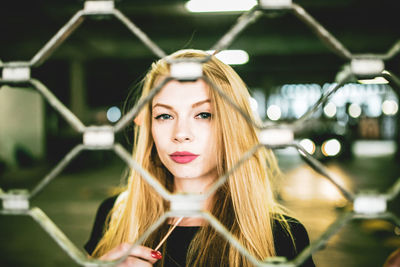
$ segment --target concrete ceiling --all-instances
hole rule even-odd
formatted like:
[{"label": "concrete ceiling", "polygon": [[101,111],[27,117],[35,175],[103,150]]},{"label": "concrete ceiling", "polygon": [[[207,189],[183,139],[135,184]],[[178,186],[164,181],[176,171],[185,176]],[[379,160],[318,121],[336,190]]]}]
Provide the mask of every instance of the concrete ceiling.
[{"label": "concrete ceiling", "polygon": [[[250,54],[249,64],[234,67],[250,87],[259,87],[268,90],[276,85],[284,83],[317,83],[332,82],[339,68],[348,61],[334,53],[315,35],[309,27],[290,12],[267,13],[240,34],[230,47],[244,49]],[[40,66],[33,70],[33,74],[46,81],[55,91],[60,90],[60,97],[67,97],[67,90],[69,63],[72,59],[85,62],[88,83],[95,91],[104,86],[118,88],[118,97],[126,93],[127,87],[137,81],[156,57],[116,18],[90,18],[86,19],[66,41]],[[342,43],[351,53],[386,53],[400,38],[400,30],[398,20],[400,13],[400,2],[393,0],[374,1],[338,0],[300,0],[294,2],[300,5]],[[133,1],[116,1],[116,7],[128,17],[167,53],[184,48],[209,49],[230,29],[240,15],[239,13],[223,14],[191,14],[184,9],[184,1],[171,0]],[[83,1],[72,0],[56,1],[45,0],[37,1],[9,1],[7,7],[3,6],[0,18],[0,59],[4,62],[22,60],[29,61],[83,5]],[[399,54],[386,62],[386,67],[398,75],[400,71]]]}]

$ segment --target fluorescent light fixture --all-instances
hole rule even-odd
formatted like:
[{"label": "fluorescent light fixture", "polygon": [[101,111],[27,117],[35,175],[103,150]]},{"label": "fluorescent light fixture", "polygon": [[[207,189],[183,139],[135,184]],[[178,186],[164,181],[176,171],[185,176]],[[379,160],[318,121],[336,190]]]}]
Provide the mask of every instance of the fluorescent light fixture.
[{"label": "fluorescent light fixture", "polygon": [[278,129],[266,129],[262,130],[259,134],[259,140],[261,144],[268,145],[280,145],[287,144],[292,142],[294,138],[294,134],[292,130],[288,128],[282,128]]},{"label": "fluorescent light fixture", "polygon": [[257,0],[189,0],[185,5],[186,9],[191,12],[227,12],[244,11],[249,10],[257,4]]},{"label": "fluorescent light fixture", "polygon": [[353,143],[352,147],[352,151],[356,156],[367,157],[376,157],[383,156],[392,155],[396,153],[397,147],[396,141],[392,140],[358,140]]},{"label": "fluorescent light fixture", "polygon": [[[247,52],[243,50],[223,50],[218,53],[215,56],[220,60],[226,64],[233,65],[237,65],[246,64],[249,60],[249,56]],[[212,54],[214,53],[214,50],[208,50],[207,53]]]},{"label": "fluorescent light fixture", "polygon": [[359,83],[364,84],[388,84],[389,82],[383,77],[376,77],[373,79],[364,79],[358,80]]}]

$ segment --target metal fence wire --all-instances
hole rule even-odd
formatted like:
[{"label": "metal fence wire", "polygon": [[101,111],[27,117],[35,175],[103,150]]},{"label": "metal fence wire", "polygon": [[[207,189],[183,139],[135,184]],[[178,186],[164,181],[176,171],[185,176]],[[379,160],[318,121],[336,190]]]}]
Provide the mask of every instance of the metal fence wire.
[{"label": "metal fence wire", "polygon": [[[39,207],[30,207],[30,200],[41,191],[83,150],[112,150],[131,168],[135,169],[162,197],[171,202],[171,209],[167,212],[153,225],[148,228],[132,247],[142,242],[170,216],[200,216],[209,222],[211,226],[225,238],[256,266],[299,266],[312,254],[323,247],[344,225],[355,219],[384,219],[400,227],[400,218],[392,212],[387,210],[387,204],[396,197],[400,190],[400,179],[385,193],[374,192],[362,193],[353,193],[339,184],[322,163],[312,156],[294,140],[293,131],[301,129],[305,121],[311,120],[313,115],[330,96],[350,81],[350,77],[385,77],[395,89],[400,88],[400,80],[391,72],[385,69],[385,61],[395,56],[400,50],[400,41],[396,43],[384,54],[353,54],[300,6],[289,0],[259,0],[257,5],[249,11],[242,14],[230,29],[211,49],[219,51],[226,49],[248,25],[257,21],[264,12],[280,10],[290,11],[300,20],[312,29],[315,33],[334,53],[348,61],[349,65],[346,75],[320,97],[318,101],[303,115],[297,120],[288,124],[265,122],[260,125],[251,120],[223,91],[202,75],[202,65],[208,58],[200,60],[168,60],[171,67],[171,76],[167,78],[151,91],[147,98],[138,103],[115,125],[93,126],[86,126],[40,81],[31,77],[31,69],[43,63],[84,20],[88,16],[106,15],[114,16],[138,38],[159,58],[166,58],[166,53],[160,48],[138,27],[116,8],[113,0],[85,1],[83,9],[79,10],[28,62],[0,62],[2,73],[0,84],[31,84],[55,110],[79,133],[83,136],[82,143],[73,148],[31,191],[12,189],[5,192],[0,187],[0,198],[2,202],[1,215],[26,215],[33,218],[78,265],[85,266],[113,266],[123,261],[129,253],[114,261],[103,261],[89,258],[70,241],[67,237]],[[250,123],[260,130],[260,143],[245,153],[232,169],[228,171],[216,181],[210,190],[203,195],[172,194],[134,160],[126,149],[120,144],[115,142],[115,134],[125,128],[139,113],[142,107],[155,96],[169,80],[202,79],[223,98],[228,102]],[[264,261],[258,260],[243,247],[215,217],[201,210],[200,203],[218,189],[228,178],[231,173],[263,146],[273,149],[293,147],[298,151],[302,159],[318,173],[332,183],[348,201],[352,209],[343,212],[318,239],[314,241],[294,259],[290,261],[281,257],[270,258]],[[269,138],[270,134],[278,132],[282,137],[279,141]]]}]

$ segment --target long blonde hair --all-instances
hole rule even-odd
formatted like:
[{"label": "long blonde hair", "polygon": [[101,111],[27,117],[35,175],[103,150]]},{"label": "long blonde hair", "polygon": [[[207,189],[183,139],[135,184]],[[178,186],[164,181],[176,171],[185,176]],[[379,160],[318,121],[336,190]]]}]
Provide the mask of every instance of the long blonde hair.
[{"label": "long blonde hair", "polygon": [[[220,221],[255,258],[262,260],[275,255],[273,231],[273,224],[278,221],[288,228],[284,218],[282,209],[275,199],[272,189],[272,179],[281,173],[272,151],[261,147],[254,155],[238,168],[216,192],[213,201],[214,205],[210,213]],[[100,256],[121,243],[126,242],[134,243],[146,229],[168,210],[169,205],[136,171],[132,170],[125,189],[126,197],[114,205],[104,235],[93,252],[93,256]],[[217,143],[217,170],[219,177],[233,167],[246,152],[259,143],[256,129],[214,90],[210,88],[210,96],[213,109],[213,121],[218,138]],[[192,266],[252,266],[249,260],[243,256],[210,226],[206,225],[200,229],[191,242],[187,256],[187,265]],[[161,164],[154,146],[154,141],[151,134],[151,101],[142,109],[142,126],[136,126],[133,155],[135,160],[169,190],[172,190],[173,182],[171,173]],[[252,118],[257,121],[249,106],[249,93],[244,83],[234,70],[217,59],[213,55],[203,66],[203,74],[216,85],[239,107]],[[169,75],[169,65],[164,58],[154,63],[144,79],[142,98],[148,95],[158,79]],[[171,58],[203,58],[208,54],[199,50],[181,50],[170,55]],[[166,230],[166,224],[148,238],[143,244],[152,248]]]}]

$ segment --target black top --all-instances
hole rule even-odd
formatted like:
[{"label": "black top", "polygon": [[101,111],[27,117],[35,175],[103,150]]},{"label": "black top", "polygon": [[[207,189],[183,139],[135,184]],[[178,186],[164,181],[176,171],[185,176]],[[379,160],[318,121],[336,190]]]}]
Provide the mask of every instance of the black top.
[{"label": "black top", "polygon": [[[294,238],[295,248],[289,235],[282,227],[280,223],[275,223],[273,231],[276,256],[280,256],[285,257],[290,260],[297,256],[305,248],[309,245],[309,240],[307,232],[304,226],[298,221],[292,218],[286,217],[292,234]],[[165,259],[165,266],[169,267],[176,266],[185,266],[187,249],[192,239],[199,229],[199,226],[177,226],[168,238],[167,241],[167,250],[163,256]],[[102,237],[106,218],[114,204],[117,196],[115,196],[107,199],[102,202],[97,212],[93,228],[89,240],[84,247],[86,251],[90,254],[93,252],[97,244]],[[301,267],[315,267],[314,263],[311,256]]]}]

